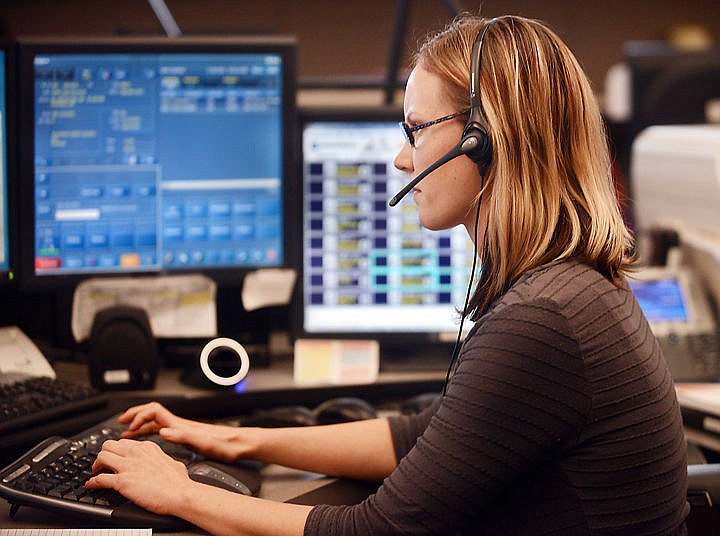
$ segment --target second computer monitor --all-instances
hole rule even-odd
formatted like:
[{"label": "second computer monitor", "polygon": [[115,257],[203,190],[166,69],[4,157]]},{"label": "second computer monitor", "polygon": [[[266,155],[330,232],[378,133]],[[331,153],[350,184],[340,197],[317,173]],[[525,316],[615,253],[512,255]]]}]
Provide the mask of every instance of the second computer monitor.
[{"label": "second computer monitor", "polygon": [[10,235],[11,220],[9,216],[10,205],[9,200],[9,176],[12,170],[9,160],[14,145],[10,143],[13,133],[8,115],[12,108],[10,101],[12,93],[12,45],[8,43],[0,43],[0,282],[10,280],[13,275],[11,263],[11,249],[10,240],[17,237]]},{"label": "second computer monitor", "polygon": [[114,274],[197,271],[233,276],[247,269],[290,265],[285,229],[294,169],[295,44],[292,39],[274,38],[132,38],[72,42],[68,40],[33,40],[20,43],[23,107],[22,171],[27,203],[26,228],[32,230],[32,252],[26,255],[25,269],[31,282]]},{"label": "second computer monitor", "polygon": [[388,200],[410,179],[393,166],[394,157],[405,142],[398,124],[402,117],[400,110],[330,111],[301,111],[303,196],[303,223],[302,334],[307,336],[366,337],[402,341],[453,340],[459,326],[458,310],[465,299],[473,253],[471,241],[463,227],[441,232],[425,230],[419,223],[417,209],[410,194],[396,207],[388,207]]}]

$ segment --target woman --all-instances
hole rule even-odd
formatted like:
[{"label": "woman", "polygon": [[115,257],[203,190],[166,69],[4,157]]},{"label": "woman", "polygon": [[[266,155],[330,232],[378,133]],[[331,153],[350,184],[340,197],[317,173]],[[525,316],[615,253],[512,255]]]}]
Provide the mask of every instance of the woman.
[{"label": "woman", "polygon": [[614,197],[602,120],[588,82],[576,60],[555,34],[536,21],[510,16],[492,20],[463,15],[421,47],[407,85],[404,105],[409,139],[396,158],[396,166],[413,177],[453,147],[461,137],[468,115],[470,56],[475,38],[486,25],[480,71],[481,100],[492,146],[492,159],[482,176],[476,163],[464,155],[437,169],[413,189],[421,223],[432,230],[463,224],[473,240],[483,269],[466,312],[476,321],[462,348],[444,396],[420,416],[372,420],[331,426],[287,429],[228,428],[183,420],[156,403],[132,408],[121,417],[130,438],[158,430],[164,438],[191,446],[222,461],[246,457],[323,473],[384,482],[376,494],[354,507],[286,505],[238,495],[190,482],[184,469],[149,442],[106,442],[93,470],[111,470],[89,479],[88,488],[111,487],[151,511],[180,516],[212,533],[293,534],[547,534],[683,534],[686,514],[686,452],[680,415],[671,378],[657,344],[624,279],[631,242]]}]

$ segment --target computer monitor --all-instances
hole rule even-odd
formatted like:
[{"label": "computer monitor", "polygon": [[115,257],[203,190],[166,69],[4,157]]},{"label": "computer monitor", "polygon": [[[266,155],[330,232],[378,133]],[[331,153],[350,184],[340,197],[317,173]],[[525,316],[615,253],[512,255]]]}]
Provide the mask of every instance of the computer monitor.
[{"label": "computer monitor", "polygon": [[459,326],[458,310],[464,303],[474,251],[465,229],[460,227],[442,233],[421,228],[412,195],[395,207],[388,207],[388,199],[409,181],[406,174],[395,169],[392,161],[405,140],[397,123],[403,118],[400,110],[378,110],[334,111],[302,110],[300,114],[302,145],[303,208],[302,213],[303,243],[302,295],[299,301],[299,337],[370,338],[380,340],[382,358],[412,356],[414,350],[431,348],[435,342],[444,348],[437,356],[450,359],[445,347],[454,342]]},{"label": "computer monitor", "polygon": [[679,125],[653,126],[646,129],[637,137],[633,145],[631,175],[632,189],[635,210],[637,238],[642,242],[658,229],[670,229],[680,231],[684,229],[703,229],[711,231],[720,231],[720,125],[703,124],[699,125]]},{"label": "computer monitor", "polygon": [[10,201],[10,177],[14,170],[12,159],[14,155],[13,122],[10,115],[13,111],[12,99],[14,95],[13,86],[13,48],[11,43],[0,43],[0,282],[13,280],[14,274],[12,268],[11,259],[14,260],[14,251],[11,251],[11,240],[16,237],[11,234]]},{"label": "computer monitor", "polygon": [[704,123],[708,121],[709,108],[714,100],[720,99],[720,46],[699,50],[683,50],[661,41],[628,41],[623,48],[623,54],[630,73],[631,109],[628,127],[627,141],[629,145],[643,129],[653,125],[688,124]]},{"label": "computer monitor", "polygon": [[688,318],[687,305],[681,285],[678,279],[669,277],[663,279],[641,280],[631,280],[630,285],[643,312],[650,323],[661,322],[686,322]]},{"label": "computer monitor", "polygon": [[296,46],[293,38],[184,37],[180,38],[140,38],[84,39],[21,39],[19,51],[22,126],[20,147],[24,230],[23,278],[29,285],[62,284],[93,276],[187,272],[203,272],[221,281],[233,281],[252,268],[294,266],[293,240],[285,231],[294,217],[288,212],[295,198],[295,137]]}]

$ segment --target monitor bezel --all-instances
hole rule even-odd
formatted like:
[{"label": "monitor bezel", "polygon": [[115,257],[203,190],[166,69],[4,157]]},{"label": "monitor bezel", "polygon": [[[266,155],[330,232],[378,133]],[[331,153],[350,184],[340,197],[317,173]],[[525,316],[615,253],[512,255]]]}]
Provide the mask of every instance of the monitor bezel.
[{"label": "monitor bezel", "polygon": [[17,100],[17,85],[16,42],[10,39],[0,39],[0,48],[5,54],[5,165],[6,180],[5,205],[7,229],[6,236],[7,241],[6,250],[8,268],[0,268],[0,283],[4,286],[13,286],[17,284],[18,266],[18,250],[20,239],[19,232],[17,204],[16,200],[18,186],[17,171]]},{"label": "monitor bezel", "polygon": [[18,39],[19,95],[20,117],[34,118],[34,77],[33,60],[36,55],[49,54],[157,53],[279,53],[283,58],[282,144],[283,148],[283,261],[277,265],[267,266],[249,265],[156,270],[124,272],[105,272],[74,274],[52,274],[38,275],[35,271],[34,158],[34,121],[30,119],[20,124],[18,144],[22,241],[19,269],[23,288],[30,289],[72,288],[82,281],[92,278],[135,277],[154,277],[196,273],[202,273],[222,285],[240,285],[246,273],[265,268],[296,268],[300,249],[291,235],[292,225],[296,218],[294,206],[297,195],[296,159],[297,151],[295,127],[297,119],[297,40],[291,36],[195,36],[179,37],[78,37],[36,37]]},{"label": "monitor bezel", "polygon": [[[292,309],[292,339],[325,339],[378,340],[381,351],[381,367],[385,370],[415,368],[443,369],[449,361],[458,332],[432,332],[418,331],[396,332],[375,331],[359,332],[307,332],[304,328],[304,260],[302,254],[299,260],[298,280]],[[298,179],[300,192],[304,192],[303,132],[306,125],[313,122],[347,122],[351,121],[372,122],[403,121],[403,111],[401,107],[383,106],[349,109],[306,107],[299,109],[298,118]],[[304,245],[304,205],[301,198],[296,209],[298,214],[298,225],[303,234],[300,240]],[[402,141],[402,134],[398,126],[398,139]],[[453,304],[459,307],[463,304]]]}]

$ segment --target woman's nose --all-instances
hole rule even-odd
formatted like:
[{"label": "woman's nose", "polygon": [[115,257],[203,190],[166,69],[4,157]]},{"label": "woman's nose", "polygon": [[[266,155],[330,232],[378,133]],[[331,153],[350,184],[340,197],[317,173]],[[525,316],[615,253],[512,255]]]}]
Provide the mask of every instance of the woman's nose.
[{"label": "woman's nose", "polygon": [[412,167],[411,147],[409,143],[403,143],[403,144],[400,150],[397,154],[394,160],[394,166],[399,170],[407,173],[411,173]]}]

